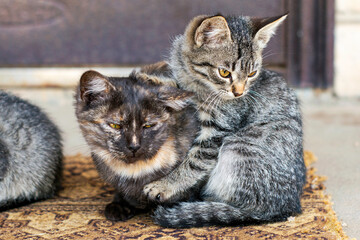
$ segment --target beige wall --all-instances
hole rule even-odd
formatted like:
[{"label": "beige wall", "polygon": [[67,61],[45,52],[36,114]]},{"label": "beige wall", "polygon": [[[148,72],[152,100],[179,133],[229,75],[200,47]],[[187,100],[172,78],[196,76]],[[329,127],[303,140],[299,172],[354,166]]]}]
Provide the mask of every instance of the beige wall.
[{"label": "beige wall", "polygon": [[336,7],[335,40],[335,71],[334,88],[335,94],[341,97],[351,97],[353,96],[360,97],[360,0],[336,0]]}]

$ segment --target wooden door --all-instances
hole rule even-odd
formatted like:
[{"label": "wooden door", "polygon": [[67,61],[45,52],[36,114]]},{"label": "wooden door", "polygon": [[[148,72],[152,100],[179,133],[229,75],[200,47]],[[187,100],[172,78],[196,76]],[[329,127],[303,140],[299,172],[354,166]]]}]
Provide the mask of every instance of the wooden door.
[{"label": "wooden door", "polygon": [[0,67],[87,66],[97,65],[106,66],[130,66],[150,63],[164,59],[168,54],[172,39],[183,32],[188,22],[195,16],[201,14],[215,14],[220,13],[226,15],[275,16],[290,11],[289,18],[269,44],[268,48],[264,52],[266,57],[265,64],[269,67],[286,74],[291,84],[298,87],[327,87],[332,85],[332,52],[333,45],[331,33],[333,26],[333,12],[334,0],[299,0],[295,1],[279,0],[183,0],[179,1],[161,0],[86,0],[82,1],[64,0],[0,0]]}]

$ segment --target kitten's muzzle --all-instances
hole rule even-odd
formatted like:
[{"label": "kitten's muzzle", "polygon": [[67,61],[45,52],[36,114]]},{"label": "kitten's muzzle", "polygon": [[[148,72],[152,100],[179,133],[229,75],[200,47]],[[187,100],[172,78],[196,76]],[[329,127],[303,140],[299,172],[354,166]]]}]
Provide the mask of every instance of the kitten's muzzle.
[{"label": "kitten's muzzle", "polygon": [[232,89],[231,89],[234,96],[235,97],[237,98],[238,97],[242,96],[244,92],[245,88],[245,86],[246,82],[242,83],[235,83],[232,85]]},{"label": "kitten's muzzle", "polygon": [[243,93],[233,92],[234,96],[236,97],[240,97]]},{"label": "kitten's muzzle", "polygon": [[141,146],[138,144],[131,144],[126,147],[134,154],[135,157],[135,153],[139,150]]}]

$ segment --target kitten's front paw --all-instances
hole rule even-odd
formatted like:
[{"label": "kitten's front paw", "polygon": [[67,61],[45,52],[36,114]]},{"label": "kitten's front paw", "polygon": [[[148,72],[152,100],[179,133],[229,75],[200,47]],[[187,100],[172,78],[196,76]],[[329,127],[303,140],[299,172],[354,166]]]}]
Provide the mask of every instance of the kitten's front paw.
[{"label": "kitten's front paw", "polygon": [[147,197],[149,200],[159,202],[165,202],[169,200],[173,195],[175,193],[171,190],[173,189],[168,188],[159,182],[152,182],[154,183],[147,184],[144,188],[144,193]]},{"label": "kitten's front paw", "polygon": [[117,203],[111,203],[107,205],[105,209],[105,216],[108,220],[115,221],[125,221],[131,218],[135,215],[135,210],[132,208],[127,206],[123,206]]}]

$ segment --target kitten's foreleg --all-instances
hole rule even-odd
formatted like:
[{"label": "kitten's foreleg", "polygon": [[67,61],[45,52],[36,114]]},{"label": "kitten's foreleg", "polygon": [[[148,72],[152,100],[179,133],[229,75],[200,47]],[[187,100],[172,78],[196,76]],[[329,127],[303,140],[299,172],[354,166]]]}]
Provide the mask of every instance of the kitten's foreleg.
[{"label": "kitten's foreleg", "polygon": [[9,153],[8,149],[5,144],[0,139],[0,181],[2,181],[4,179],[9,167]]},{"label": "kitten's foreleg", "polygon": [[210,174],[211,170],[215,167],[217,160],[217,154],[212,155],[206,153],[206,149],[202,148],[199,146],[194,146],[190,151],[186,159],[172,172],[170,174],[159,180],[149,184],[144,187],[144,193],[150,200],[160,202],[173,202],[184,197],[188,191],[204,182]]},{"label": "kitten's foreleg", "polygon": [[117,193],[115,193],[114,198],[112,202],[106,206],[105,211],[105,215],[108,220],[115,221],[125,221],[135,216],[136,212],[136,208],[132,206],[122,198],[121,194]]}]

